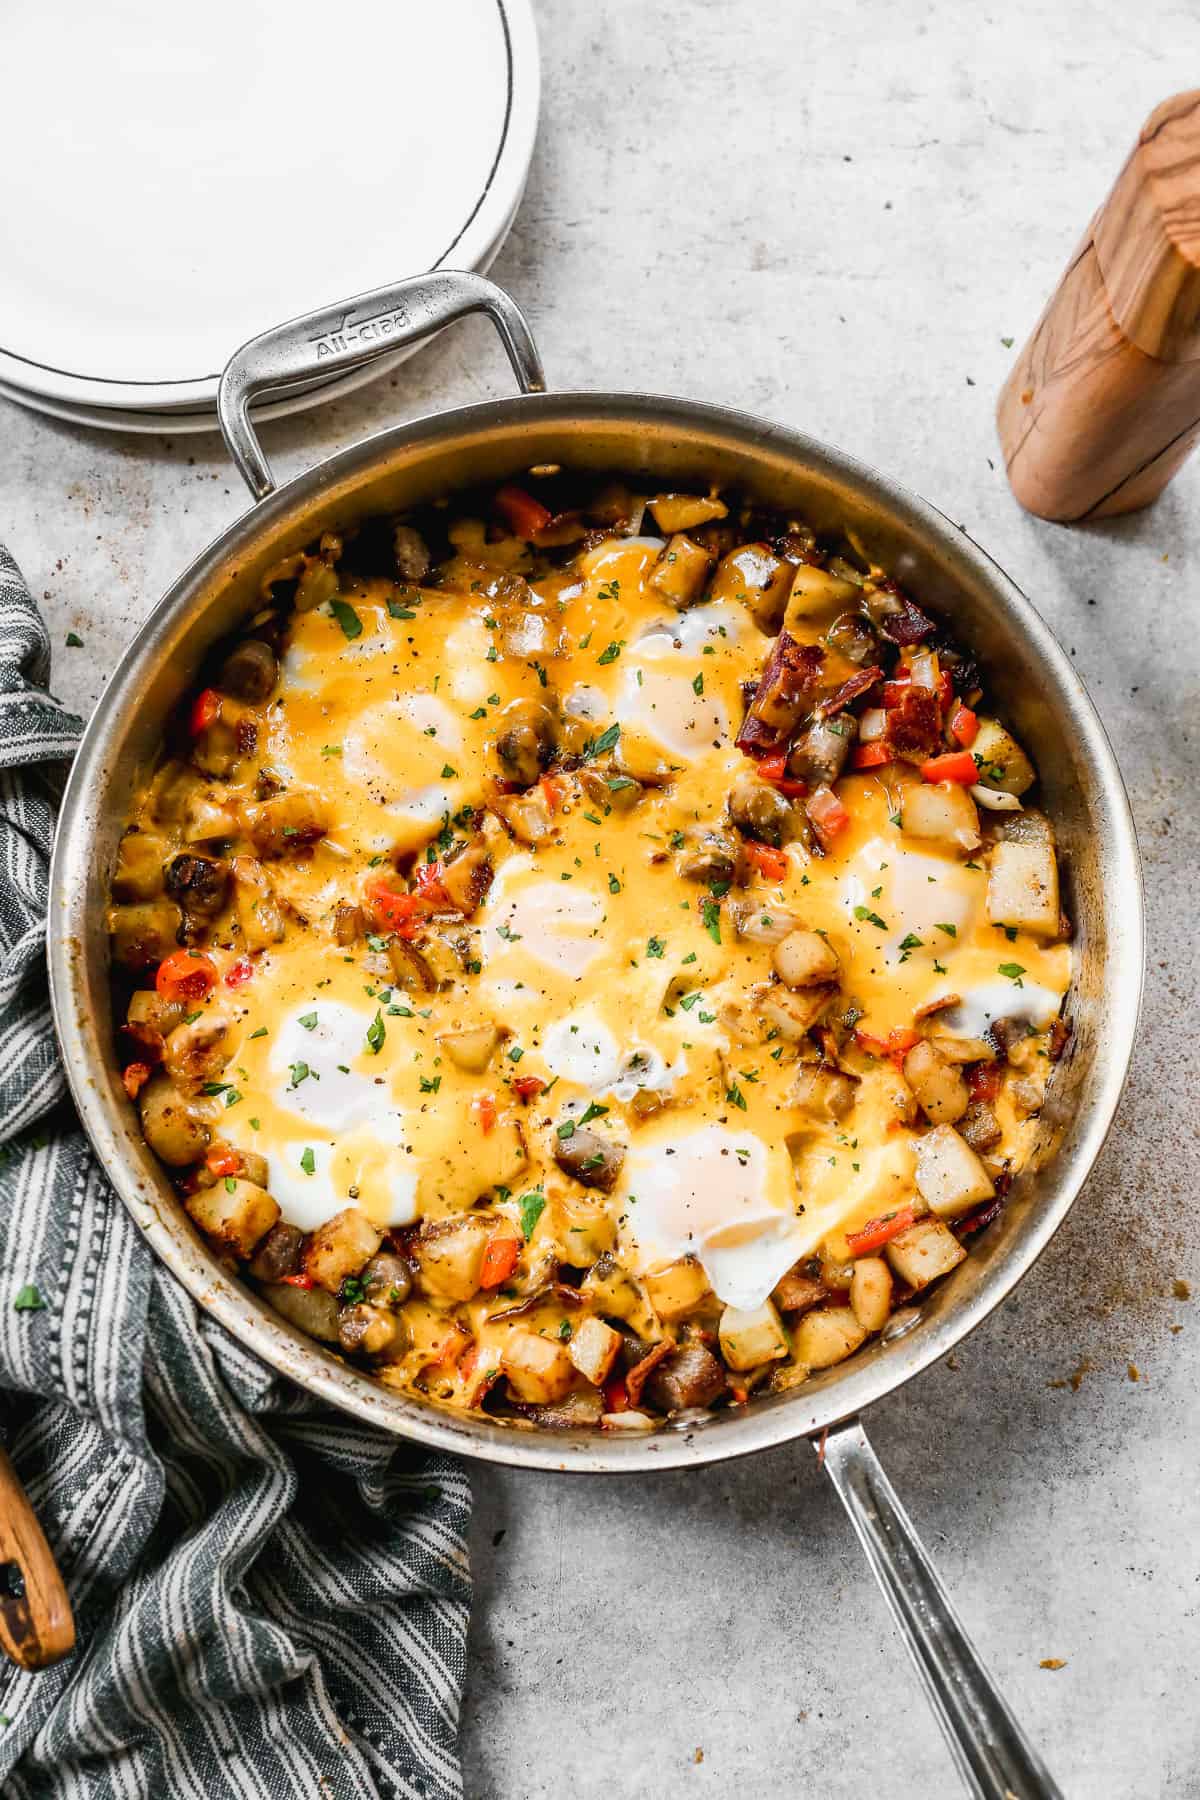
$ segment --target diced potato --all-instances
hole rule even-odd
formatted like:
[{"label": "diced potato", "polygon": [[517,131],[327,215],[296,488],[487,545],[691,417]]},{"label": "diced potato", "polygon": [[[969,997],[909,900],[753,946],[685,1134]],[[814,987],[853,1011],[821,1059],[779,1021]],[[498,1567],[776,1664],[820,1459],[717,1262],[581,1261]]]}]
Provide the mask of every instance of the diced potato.
[{"label": "diced potato", "polygon": [[123,902],[152,900],[164,891],[164,866],[170,847],[166,839],[154,833],[142,831],[127,831],[120,841],[117,866],[113,876],[112,889],[114,899]]},{"label": "diced potato", "polygon": [[834,986],[811,987],[799,992],[778,986],[757,988],[751,998],[751,1008],[758,1018],[766,1031],[773,1031],[787,1042],[801,1042],[821,1017],[838,991]]},{"label": "diced potato", "polygon": [[479,1289],[479,1279],[486,1246],[495,1229],[495,1220],[476,1214],[457,1219],[439,1220],[425,1227],[414,1247],[420,1284],[424,1291],[436,1297],[457,1301],[470,1300]]},{"label": "diced potato", "polygon": [[934,843],[954,853],[969,855],[979,847],[981,841],[977,808],[967,789],[960,784],[947,782],[931,783],[920,782],[905,785],[900,800],[901,829],[907,835],[923,841]]},{"label": "diced potato", "polygon": [[800,929],[791,932],[773,947],[772,965],[780,980],[790,989],[803,989],[838,981],[840,971],[839,959],[824,937],[816,931]]},{"label": "diced potato", "polygon": [[188,1004],[182,1001],[167,999],[152,988],[139,988],[130,997],[126,1013],[127,1023],[157,1031],[165,1038],[184,1018],[189,1008]]},{"label": "diced potato", "polygon": [[607,1379],[620,1348],[622,1340],[618,1332],[599,1318],[590,1316],[583,1319],[574,1332],[567,1345],[567,1353],[572,1364],[588,1380],[598,1387]]},{"label": "diced potato", "polygon": [[1036,778],[1036,771],[1022,748],[1007,730],[995,718],[981,717],[978,722],[978,731],[971,748],[979,769],[979,785],[1020,797],[1032,786]]},{"label": "diced potato", "polygon": [[662,1335],[660,1324],[641,1286],[611,1254],[604,1254],[588,1272],[579,1289],[593,1304],[597,1312],[623,1320],[643,1339],[656,1342]]},{"label": "diced potato", "polygon": [[444,865],[441,879],[443,887],[452,905],[469,918],[476,911],[491,884],[493,869],[489,848],[485,839],[481,835],[466,844],[460,852]]},{"label": "diced potato", "polygon": [[853,584],[827,570],[802,563],[795,571],[785,613],[783,628],[791,634],[802,636],[804,623],[814,615],[832,608],[842,608],[859,593]]},{"label": "diced potato", "polygon": [[188,1212],[199,1227],[224,1248],[240,1258],[249,1257],[256,1245],[279,1219],[281,1209],[265,1189],[249,1181],[233,1177],[226,1177],[188,1196],[186,1202]]},{"label": "diced potato", "polygon": [[531,845],[550,837],[556,830],[555,818],[544,790],[538,784],[524,793],[497,796],[488,803],[519,841]]},{"label": "diced potato", "polygon": [[943,1222],[931,1216],[917,1221],[890,1241],[886,1247],[885,1254],[896,1276],[916,1291],[951,1270],[965,1259],[966,1251]]},{"label": "diced potato", "polygon": [[868,1334],[850,1307],[835,1306],[821,1308],[805,1313],[795,1328],[795,1355],[797,1362],[811,1370],[818,1370],[838,1364],[860,1347]]},{"label": "diced potato", "polygon": [[678,610],[683,610],[695,603],[703,590],[712,560],[709,552],[682,533],[672,535],[650,574],[649,584]]},{"label": "diced potato", "polygon": [[885,1260],[876,1256],[865,1256],[855,1261],[850,1290],[851,1308],[858,1323],[867,1332],[879,1332],[890,1314],[893,1283],[891,1273]]},{"label": "diced potato", "polygon": [[760,629],[772,635],[779,630],[794,574],[794,565],[779,556],[765,543],[754,542],[739,547],[724,557],[718,565],[710,587],[710,598],[714,601],[736,602],[745,606]]},{"label": "diced potato", "polygon": [[804,1265],[798,1263],[782,1277],[772,1292],[771,1298],[780,1311],[801,1311],[821,1303],[828,1298],[827,1291],[822,1283],[814,1277],[804,1272]]},{"label": "diced potato", "polygon": [[251,951],[264,949],[280,941],[284,932],[283,916],[266,873],[256,859],[248,856],[236,856],[231,863],[236,914],[244,942]]},{"label": "diced potato", "polygon": [[916,1185],[933,1212],[942,1217],[956,1217],[992,1196],[994,1191],[992,1182],[979,1158],[958,1132],[949,1123],[935,1126],[916,1141]]},{"label": "diced potato", "polygon": [[648,506],[661,530],[669,536],[675,533],[685,532],[701,525],[727,517],[728,507],[716,497],[705,497],[687,494],[662,494],[648,501]]},{"label": "diced potato", "polygon": [[378,1250],[383,1236],[360,1209],[352,1206],[344,1209],[317,1229],[311,1237],[306,1259],[306,1273],[329,1292],[335,1293],[345,1278],[358,1273],[366,1261]]},{"label": "diced potato", "polygon": [[1022,929],[1046,938],[1057,938],[1060,930],[1059,884],[1056,858],[1052,846],[1004,840],[997,843],[992,853],[987,890],[987,912],[990,923]]},{"label": "diced potato", "polygon": [[959,1067],[942,1055],[937,1047],[924,1038],[908,1052],[903,1061],[903,1073],[919,1104],[932,1123],[952,1125],[963,1116],[969,1103],[968,1089]]},{"label": "diced potato", "polygon": [[485,1071],[501,1038],[501,1032],[495,1025],[486,1024],[471,1028],[440,1034],[436,1041],[450,1060],[459,1069],[468,1073],[479,1074]]},{"label": "diced potato", "polygon": [[310,1336],[324,1342],[335,1343],[339,1338],[338,1308],[334,1296],[321,1287],[306,1289],[286,1283],[264,1285],[261,1292],[275,1310],[291,1323]]},{"label": "diced potato", "polygon": [[769,1300],[754,1309],[725,1308],[719,1324],[719,1340],[722,1353],[728,1366],[739,1372],[754,1369],[769,1361],[782,1359],[789,1354],[788,1338],[777,1312]]},{"label": "diced potato", "polygon": [[709,1280],[704,1268],[695,1257],[688,1256],[661,1269],[644,1275],[644,1286],[660,1318],[668,1321],[680,1317],[698,1306],[711,1292]]},{"label": "diced potato", "polygon": [[138,1097],[139,1114],[143,1135],[156,1156],[170,1167],[183,1168],[195,1164],[204,1154],[212,1137],[203,1104],[182,1093],[166,1075],[160,1074],[151,1078]]},{"label": "diced potato", "polygon": [[557,1340],[544,1338],[532,1333],[513,1331],[500,1356],[500,1366],[515,1396],[528,1404],[545,1404],[563,1398],[571,1387],[574,1377],[574,1368],[566,1345]]},{"label": "diced potato", "polygon": [[166,1037],[164,1048],[164,1065],[167,1073],[182,1091],[198,1092],[204,1084],[212,1083],[222,1074],[231,1056],[228,1037],[231,1020],[221,1013],[210,1009],[176,1026]]},{"label": "diced potato", "polygon": [[588,1268],[602,1255],[613,1250],[616,1242],[616,1223],[607,1204],[597,1202],[572,1190],[559,1197],[554,1203],[558,1216],[554,1235],[563,1245],[563,1260],[571,1267]]},{"label": "diced potato", "polygon": [[858,1083],[855,1077],[821,1065],[801,1065],[789,1095],[789,1103],[798,1108],[814,1121],[843,1120],[854,1107]]}]

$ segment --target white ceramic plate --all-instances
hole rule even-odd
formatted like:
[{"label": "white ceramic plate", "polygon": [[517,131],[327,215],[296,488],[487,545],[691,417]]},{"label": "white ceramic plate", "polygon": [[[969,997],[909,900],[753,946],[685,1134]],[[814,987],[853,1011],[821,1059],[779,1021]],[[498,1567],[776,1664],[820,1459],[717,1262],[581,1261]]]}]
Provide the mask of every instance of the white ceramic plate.
[{"label": "white ceramic plate", "polygon": [[[11,171],[0,193],[0,392],[81,423],[142,430],[154,414],[153,430],[211,429],[217,381],[231,350],[260,330],[312,308],[436,266],[484,268],[499,248],[523,191],[536,131],[540,74],[530,0],[396,0],[389,6],[342,14],[315,0],[209,0],[198,8],[163,7],[159,0],[118,0],[110,8],[78,8],[72,0],[43,0],[40,6],[15,9],[6,21],[6,67],[22,77],[7,84],[0,114],[0,165]],[[394,357],[262,411],[291,411],[394,367]]]}]

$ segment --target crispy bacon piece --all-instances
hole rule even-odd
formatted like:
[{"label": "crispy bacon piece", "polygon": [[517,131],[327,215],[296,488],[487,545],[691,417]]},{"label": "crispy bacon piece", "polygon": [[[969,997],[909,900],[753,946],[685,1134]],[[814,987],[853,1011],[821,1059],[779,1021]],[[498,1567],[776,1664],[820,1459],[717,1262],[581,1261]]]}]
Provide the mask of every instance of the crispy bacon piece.
[{"label": "crispy bacon piece", "polygon": [[940,744],[941,718],[938,696],[933,690],[912,684],[906,687],[887,713],[887,721],[882,742],[892,757],[901,757],[915,761],[924,761],[936,751]]},{"label": "crispy bacon piece", "polygon": [[858,671],[841,684],[829,697],[821,702],[816,709],[819,718],[828,718],[843,710],[882,678],[883,670],[877,666],[872,666]]},{"label": "crispy bacon piece", "polygon": [[878,630],[893,643],[901,647],[918,643],[934,629],[934,622],[892,579],[883,579],[878,584],[878,597],[870,610]]},{"label": "crispy bacon piece", "polygon": [[737,740],[738,747],[753,754],[782,746],[815,702],[824,663],[824,652],[817,646],[801,644],[786,632],[780,632],[764,669]]},{"label": "crispy bacon piece", "polygon": [[643,1386],[652,1372],[662,1360],[671,1354],[677,1347],[671,1339],[663,1339],[625,1375],[625,1384],[629,1402],[635,1409],[639,1405]]},{"label": "crispy bacon piece", "polygon": [[125,1022],[120,1028],[121,1035],[135,1050],[135,1060],[154,1067],[162,1062],[165,1042],[163,1034],[155,1028],[139,1022]]}]

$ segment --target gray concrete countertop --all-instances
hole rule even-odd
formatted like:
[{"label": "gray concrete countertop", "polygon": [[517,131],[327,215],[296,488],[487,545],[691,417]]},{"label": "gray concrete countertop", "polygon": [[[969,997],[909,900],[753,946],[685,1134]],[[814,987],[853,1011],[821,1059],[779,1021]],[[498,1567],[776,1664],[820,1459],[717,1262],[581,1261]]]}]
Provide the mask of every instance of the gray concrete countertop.
[{"label": "gray concrete countertop", "polygon": [[[1151,106],[1195,77],[1200,19],[1189,0],[1009,0],[1008,4],[663,0],[604,7],[539,0],[546,101],[528,197],[493,274],[527,306],[554,384],[674,392],[755,410],[856,452],[930,497],[992,552],[1033,599],[1074,657],[1113,738],[1132,794],[1146,864],[1151,948],[1141,1042],[1117,1129],[1071,1219],[1015,1297],[950,1360],[874,1411],[871,1431],[976,1640],[1070,1796],[1200,1796],[1200,1484],[1196,1477],[1200,1320],[1173,1284],[1200,1279],[1196,1197],[1198,748],[1200,467],[1188,468],[1153,511],[1087,530],[1056,529],[1025,516],[1010,498],[994,444],[993,402],[1011,358]],[[476,1611],[464,1748],[471,1800],[537,1800],[553,1796],[953,1795],[956,1779],[849,1532],[806,1444],[696,1475],[589,1484],[483,1469],[477,1478]],[[122,647],[166,583],[246,502],[217,440],[120,437],[71,428],[0,402],[0,527],[51,621],[57,690],[87,711]],[[496,393],[508,376],[486,326],[472,320],[383,381],[328,409],[263,431],[284,474],[393,420]]]}]

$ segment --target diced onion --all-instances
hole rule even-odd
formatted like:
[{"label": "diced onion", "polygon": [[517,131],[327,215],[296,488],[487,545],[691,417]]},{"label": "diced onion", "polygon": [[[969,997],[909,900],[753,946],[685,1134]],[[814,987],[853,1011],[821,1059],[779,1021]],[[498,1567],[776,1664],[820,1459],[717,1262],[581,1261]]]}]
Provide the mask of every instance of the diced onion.
[{"label": "diced onion", "polygon": [[970,787],[969,792],[974,800],[988,810],[1002,812],[1022,811],[1021,801],[1017,796],[977,784]]},{"label": "diced onion", "polygon": [[937,689],[939,681],[939,667],[936,652],[920,652],[911,659],[911,676],[913,685],[929,689]]},{"label": "diced onion", "polygon": [[860,716],[858,737],[861,743],[868,743],[880,740],[885,734],[887,722],[887,712],[881,708],[868,708]]}]

